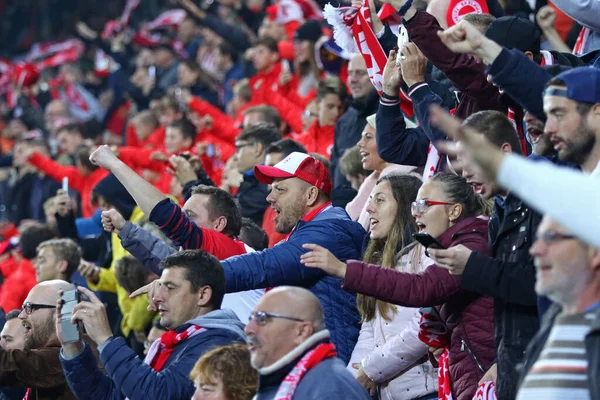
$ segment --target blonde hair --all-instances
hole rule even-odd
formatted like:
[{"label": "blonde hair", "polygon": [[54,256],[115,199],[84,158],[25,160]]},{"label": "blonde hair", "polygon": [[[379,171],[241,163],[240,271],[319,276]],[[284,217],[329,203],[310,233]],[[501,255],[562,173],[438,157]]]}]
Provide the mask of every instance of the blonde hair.
[{"label": "blonde hair", "polygon": [[214,379],[220,379],[223,383],[224,394],[228,400],[251,400],[256,393],[258,377],[256,370],[252,368],[250,361],[250,352],[245,344],[237,343],[229,345],[217,347],[201,356],[194,366],[190,374],[190,380],[194,382],[197,380],[203,381],[211,384],[215,384]]}]

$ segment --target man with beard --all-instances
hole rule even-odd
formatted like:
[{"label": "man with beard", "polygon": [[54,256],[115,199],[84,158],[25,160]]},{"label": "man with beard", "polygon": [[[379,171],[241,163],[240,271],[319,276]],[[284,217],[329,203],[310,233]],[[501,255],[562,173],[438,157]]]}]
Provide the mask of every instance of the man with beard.
[{"label": "man with beard", "polygon": [[26,398],[39,400],[50,399],[76,399],[67,383],[63,373],[59,357],[61,346],[57,337],[55,322],[56,304],[59,298],[58,290],[68,291],[73,290],[74,286],[67,282],[59,280],[53,280],[37,284],[30,291],[18,316],[24,328],[24,350],[13,349],[0,352],[0,386],[20,386],[28,388]]},{"label": "man with beard", "polygon": [[[325,324],[323,310],[317,297],[308,290],[296,287],[282,286],[267,292],[256,306],[245,329],[251,356],[251,364],[259,373],[259,384],[257,398],[267,400],[278,398],[319,399],[341,398],[346,399],[369,399],[370,397],[365,390],[346,369],[344,363],[336,357],[335,348],[329,339],[329,331],[325,329]],[[295,384],[281,383],[291,381]]]},{"label": "man with beard", "polygon": [[[331,340],[336,346],[339,357],[347,363],[358,338],[360,317],[356,308],[356,294],[341,289],[341,280],[327,275],[320,270],[305,268],[300,261],[300,256],[309,250],[302,248],[303,244],[316,243],[329,250],[341,261],[360,258],[362,244],[366,233],[361,225],[351,220],[343,209],[332,206],[330,199],[332,181],[325,165],[308,154],[294,152],[274,166],[255,165],[254,172],[258,181],[272,186],[267,200],[275,211],[275,223],[277,232],[287,234],[286,239],[275,247],[258,252],[242,254],[222,261],[225,277],[227,294],[254,289],[270,288],[282,285],[303,285],[316,295],[327,315],[331,316],[325,323],[331,334]],[[152,210],[162,199],[148,191],[145,196],[138,196],[142,208]],[[102,155],[102,146],[91,158],[109,168]],[[147,293],[157,281],[139,290],[132,295]],[[192,223],[189,228],[194,235],[200,229]],[[115,165],[115,173],[121,174]],[[120,177],[129,179],[128,174]],[[153,301],[151,293],[148,300]]]}]

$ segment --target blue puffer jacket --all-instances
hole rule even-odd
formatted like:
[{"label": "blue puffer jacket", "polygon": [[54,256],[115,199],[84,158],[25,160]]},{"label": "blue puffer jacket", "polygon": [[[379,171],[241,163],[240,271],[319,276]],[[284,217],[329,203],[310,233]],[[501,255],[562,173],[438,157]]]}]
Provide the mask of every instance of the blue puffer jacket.
[{"label": "blue puffer jacket", "polygon": [[360,317],[356,307],[355,294],[347,292],[341,288],[341,280],[326,275],[322,270],[304,267],[300,262],[300,256],[307,251],[301,245],[308,243],[313,243],[328,249],[341,261],[361,257],[361,246],[366,233],[360,224],[353,222],[343,209],[334,207],[322,211],[310,222],[300,221],[288,240],[270,249],[229,258],[222,262],[225,274],[227,292],[234,292],[285,285],[301,286],[311,290],[319,299],[324,310],[326,327],[331,332],[331,340],[336,346],[339,358],[347,363],[358,338]]},{"label": "blue puffer jacket", "polygon": [[176,346],[161,371],[157,372],[138,357],[127,345],[123,338],[116,338],[99,347],[101,360],[106,370],[107,376],[99,370],[94,356],[89,346],[86,344],[83,352],[71,359],[65,359],[61,350],[60,359],[66,379],[71,389],[78,399],[97,400],[122,400],[126,398],[133,400],[189,400],[194,392],[194,385],[189,379],[189,375],[194,365],[201,355],[215,347],[245,341],[244,326],[231,310],[220,309],[191,320],[176,330],[183,331],[191,324],[199,325],[207,330],[192,337]]}]

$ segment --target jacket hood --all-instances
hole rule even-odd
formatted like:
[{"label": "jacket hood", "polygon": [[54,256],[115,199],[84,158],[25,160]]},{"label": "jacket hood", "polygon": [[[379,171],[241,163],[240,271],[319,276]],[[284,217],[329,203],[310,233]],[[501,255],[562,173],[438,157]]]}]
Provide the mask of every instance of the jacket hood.
[{"label": "jacket hood", "polygon": [[106,176],[106,177],[96,184],[96,185],[93,189],[94,192],[101,196],[121,213],[126,220],[129,220],[136,205],[136,202],[126,189],[112,173]]},{"label": "jacket hood", "polygon": [[207,329],[222,329],[230,331],[237,334],[242,338],[246,338],[244,331],[245,325],[240,321],[232,310],[228,309],[219,309],[187,321],[189,323],[197,325]]},{"label": "jacket hood", "polygon": [[458,223],[450,228],[439,237],[439,242],[445,247],[449,247],[455,240],[457,236],[469,234],[484,234],[487,238],[488,226],[488,218],[480,217],[470,217]]}]

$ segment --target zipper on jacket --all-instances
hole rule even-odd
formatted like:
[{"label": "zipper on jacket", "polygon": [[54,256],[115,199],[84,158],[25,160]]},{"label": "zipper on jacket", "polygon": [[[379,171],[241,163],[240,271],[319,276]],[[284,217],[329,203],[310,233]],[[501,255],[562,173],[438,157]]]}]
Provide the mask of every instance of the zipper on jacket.
[{"label": "zipper on jacket", "polygon": [[461,339],[461,351],[465,351],[466,350],[468,354],[476,364],[480,371],[484,374],[485,374],[485,370],[473,352],[468,344],[462,336]]}]

